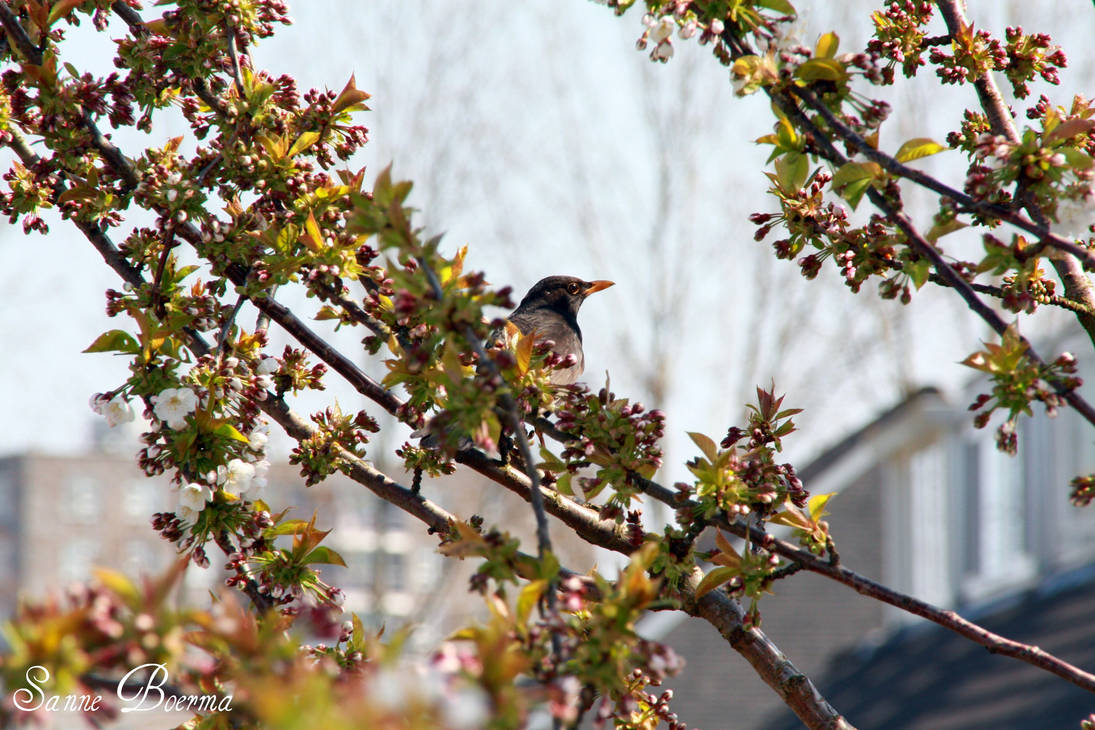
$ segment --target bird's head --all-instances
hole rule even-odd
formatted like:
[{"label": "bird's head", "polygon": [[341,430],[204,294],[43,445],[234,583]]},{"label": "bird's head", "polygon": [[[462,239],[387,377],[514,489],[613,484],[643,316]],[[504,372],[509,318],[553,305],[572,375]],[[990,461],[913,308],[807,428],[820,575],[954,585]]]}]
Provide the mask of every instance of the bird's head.
[{"label": "bird's head", "polygon": [[576,277],[564,276],[550,276],[539,281],[528,291],[518,307],[517,311],[531,311],[537,309],[550,309],[565,315],[575,316],[585,299],[591,294],[613,286],[614,282],[605,280],[585,281]]}]

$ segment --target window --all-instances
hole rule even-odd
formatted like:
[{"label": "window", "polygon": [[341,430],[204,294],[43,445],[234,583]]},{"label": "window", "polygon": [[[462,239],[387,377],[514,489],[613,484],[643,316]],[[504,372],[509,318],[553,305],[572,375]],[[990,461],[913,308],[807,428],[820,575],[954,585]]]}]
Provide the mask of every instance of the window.
[{"label": "window", "polygon": [[388,591],[401,592],[406,590],[408,586],[407,565],[407,556],[401,553],[384,553],[384,586]]},{"label": "window", "polygon": [[122,486],[121,504],[123,513],[129,522],[136,523],[145,523],[149,521],[156,510],[156,489],[160,486],[148,479],[141,479],[128,482]]},{"label": "window", "polygon": [[99,486],[95,480],[84,476],[74,476],[69,479],[66,489],[67,495],[67,503],[63,508],[71,520],[76,523],[88,525],[93,524],[98,520],[100,513],[100,501]]},{"label": "window", "polygon": [[96,545],[93,541],[85,539],[73,539],[64,544],[61,549],[60,564],[60,577],[63,582],[67,583],[86,580],[90,577],[93,564],[97,554]]},{"label": "window", "polygon": [[997,450],[991,436],[965,446],[965,472],[969,482],[963,486],[965,491],[964,540],[964,573],[963,592],[966,598],[973,601],[984,599],[1029,580],[1036,573],[1036,563],[1033,553],[1033,517],[1029,514],[1025,451],[1021,447],[1018,455],[1010,456]]},{"label": "window", "polygon": [[947,450],[944,444],[937,443],[915,453],[910,457],[908,465],[909,492],[910,548],[909,583],[912,593],[923,600],[939,605],[952,605],[952,593],[949,567],[950,545],[947,523],[949,513],[948,496],[949,487]]}]

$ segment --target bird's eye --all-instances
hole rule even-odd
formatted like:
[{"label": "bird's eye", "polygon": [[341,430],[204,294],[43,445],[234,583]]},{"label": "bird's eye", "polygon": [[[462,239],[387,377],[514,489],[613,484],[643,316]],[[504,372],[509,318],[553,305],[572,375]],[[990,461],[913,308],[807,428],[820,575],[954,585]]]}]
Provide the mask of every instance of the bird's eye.
[{"label": "bird's eye", "polygon": [[578,294],[581,288],[577,282],[572,282],[567,285],[566,289],[569,294],[574,295]]}]

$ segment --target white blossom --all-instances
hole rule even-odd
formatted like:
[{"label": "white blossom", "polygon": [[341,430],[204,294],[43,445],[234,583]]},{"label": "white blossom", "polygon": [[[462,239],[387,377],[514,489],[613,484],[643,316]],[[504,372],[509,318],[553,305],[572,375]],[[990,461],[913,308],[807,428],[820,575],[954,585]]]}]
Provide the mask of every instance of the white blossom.
[{"label": "white blossom", "polygon": [[186,417],[196,409],[198,398],[191,388],[185,388],[167,389],[157,395],[153,395],[150,399],[154,406],[153,410],[155,415],[173,429],[183,429],[186,425]]},{"label": "white blossom", "polygon": [[180,518],[188,522],[194,522],[207,503],[212,497],[212,493],[209,488],[199,483],[191,482],[182,487],[178,494],[179,504],[176,511]]},{"label": "white blossom", "polygon": [[655,60],[667,60],[672,57],[674,53],[674,49],[671,43],[665,40],[657,45],[652,52],[651,57]]},{"label": "white blossom", "polygon": [[256,473],[255,466],[237,458],[230,460],[226,466],[218,468],[218,481],[226,491],[240,495],[246,492],[251,486]]},{"label": "white blossom", "polygon": [[264,459],[253,463],[254,472],[254,476],[251,481],[249,496],[253,499],[258,499],[261,495],[263,489],[267,486],[268,480],[267,476],[270,464],[267,460]]},{"label": "white blossom", "polygon": [[179,491],[179,504],[194,510],[200,511],[208,501],[213,497],[210,489],[204,485],[196,482],[191,482],[183,486]]},{"label": "white blossom", "polygon": [[132,422],[135,418],[135,412],[128,400],[119,395],[107,402],[101,412],[106,419],[109,427],[114,427],[122,423]]},{"label": "white blossom", "polygon": [[255,369],[256,374],[261,375],[269,375],[278,371],[279,367],[279,363],[277,359],[272,357],[263,357]]},{"label": "white blossom", "polygon": [[673,33],[677,26],[674,18],[670,15],[665,15],[658,19],[651,27],[649,32],[651,40],[656,43],[660,43],[670,37]]},{"label": "white blossom", "polygon": [[1074,198],[1062,198],[1058,200],[1057,213],[1058,224],[1053,226],[1054,232],[1072,239],[1085,238],[1090,235],[1089,227],[1095,222],[1095,196],[1089,191],[1087,195],[1078,199]]},{"label": "white blossom", "polygon": [[262,451],[265,447],[268,441],[268,434],[265,432],[256,428],[248,437],[249,444],[252,449],[256,451]]}]

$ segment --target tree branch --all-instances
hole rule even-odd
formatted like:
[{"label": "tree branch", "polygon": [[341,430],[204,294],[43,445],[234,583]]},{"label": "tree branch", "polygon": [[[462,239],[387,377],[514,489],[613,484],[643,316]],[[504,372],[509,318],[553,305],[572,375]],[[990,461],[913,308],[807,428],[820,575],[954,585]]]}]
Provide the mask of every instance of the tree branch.
[{"label": "tree branch", "polygon": [[868,159],[877,163],[889,172],[918,184],[958,203],[969,210],[987,217],[997,218],[1037,236],[1042,243],[1082,259],[1085,265],[1095,269],[1095,253],[1051,231],[1047,221],[1034,222],[1006,207],[978,200],[920,171],[903,164],[888,154],[877,149],[840,119],[819,99],[808,86],[795,87],[794,94],[802,99],[810,109],[818,113],[837,136],[850,144]]},{"label": "tree branch", "polygon": [[[1095,675],[1076,667],[1037,647],[1007,639],[963,618],[953,611],[941,609],[907,594],[895,590],[839,565],[838,561],[822,558],[737,519],[731,520],[724,513],[710,519],[710,524],[762,547],[806,569],[849,587],[857,592],[933,622],[1002,655],[1018,659],[1050,672],[1089,691],[1095,692]],[[700,507],[696,502],[682,498],[679,492],[632,472],[630,476],[645,494],[675,510],[695,510]],[[534,423],[541,432],[555,440],[564,443],[572,440],[547,419],[539,418]]]},{"label": "tree branch", "polygon": [[[1020,138],[1012,120],[1011,112],[1002,97],[991,72],[987,71],[974,78],[974,87],[994,133],[1005,137],[1013,143],[1018,143]],[[1064,284],[1066,296],[1075,301],[1081,301],[1091,308],[1095,308],[1095,290],[1083,267],[1092,268],[1090,251],[1085,257],[1071,249],[1061,249],[1069,252],[1072,256],[1051,257],[1051,262]],[[958,0],[935,0],[952,36],[968,25],[962,3]],[[1020,188],[1019,198],[1034,220],[1048,229],[1048,221],[1033,199]],[[1095,315],[1085,312],[1076,316],[1095,346]],[[1058,247],[1055,242],[1042,238],[1040,242]],[[1083,265],[1077,259],[1082,259]]]},{"label": "tree branch", "polygon": [[[919,233],[905,214],[882,193],[873,187],[868,187],[867,192],[868,199],[900,229],[914,250],[931,262],[937,274],[962,297],[969,307],[998,334],[1003,334],[1008,325],[994,310],[983,302],[968,282],[949,265],[938,250]],[[836,148],[828,138],[801,109],[790,92],[770,93],[770,99],[802,129],[813,135],[823,157],[839,167],[847,162],[847,158]],[[1095,408],[1074,390],[1067,389],[1056,383],[1050,383],[1054,390],[1091,424],[1095,425]],[[1022,338],[1027,347],[1027,356],[1032,362],[1044,367],[1045,363],[1028,340]],[[813,94],[808,89],[798,88],[794,92],[805,100]]]}]

